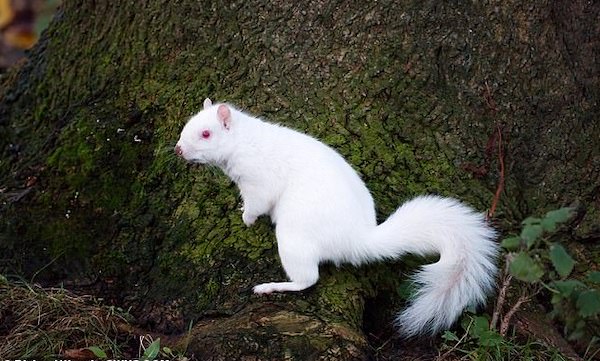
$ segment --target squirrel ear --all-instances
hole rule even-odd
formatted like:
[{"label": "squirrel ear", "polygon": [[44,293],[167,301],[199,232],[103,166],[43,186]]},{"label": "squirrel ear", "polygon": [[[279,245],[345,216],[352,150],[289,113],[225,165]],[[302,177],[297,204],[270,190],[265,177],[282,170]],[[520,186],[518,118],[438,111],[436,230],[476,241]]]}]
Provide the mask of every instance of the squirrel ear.
[{"label": "squirrel ear", "polygon": [[204,109],[206,109],[212,106],[212,101],[208,98],[207,97],[204,101],[203,105]]},{"label": "squirrel ear", "polygon": [[231,121],[231,112],[228,106],[223,104],[220,104],[217,110],[217,115],[222,124],[225,129],[229,129]]}]

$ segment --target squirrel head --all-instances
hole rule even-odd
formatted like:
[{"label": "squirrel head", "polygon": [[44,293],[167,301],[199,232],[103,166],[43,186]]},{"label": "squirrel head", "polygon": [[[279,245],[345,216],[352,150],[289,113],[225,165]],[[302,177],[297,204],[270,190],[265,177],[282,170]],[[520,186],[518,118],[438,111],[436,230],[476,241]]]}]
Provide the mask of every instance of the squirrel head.
[{"label": "squirrel head", "polygon": [[181,157],[190,162],[205,164],[208,163],[219,163],[224,160],[228,144],[227,139],[231,130],[232,122],[232,111],[229,105],[223,104],[213,104],[211,100],[207,98],[204,102],[204,109],[192,117],[183,128],[175,149],[176,154]]}]

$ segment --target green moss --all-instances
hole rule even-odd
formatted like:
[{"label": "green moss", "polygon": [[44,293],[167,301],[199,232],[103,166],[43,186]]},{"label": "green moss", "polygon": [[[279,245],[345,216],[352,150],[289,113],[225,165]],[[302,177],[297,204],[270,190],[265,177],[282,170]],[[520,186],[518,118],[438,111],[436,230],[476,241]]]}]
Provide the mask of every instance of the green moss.
[{"label": "green moss", "polygon": [[195,308],[203,311],[215,307],[215,300],[216,300],[220,292],[221,284],[218,280],[214,278],[210,278],[197,293]]},{"label": "green moss", "polygon": [[327,312],[333,320],[347,324],[354,328],[360,328],[362,324],[362,319],[365,296],[374,291],[367,289],[368,285],[353,272],[350,270],[336,270],[334,271],[325,273],[325,277],[322,277],[316,290],[317,294],[316,302],[321,312]]},{"label": "green moss", "polygon": [[179,203],[179,204],[175,211],[174,217],[178,218],[197,219],[199,215],[200,211],[197,203],[187,199]]}]

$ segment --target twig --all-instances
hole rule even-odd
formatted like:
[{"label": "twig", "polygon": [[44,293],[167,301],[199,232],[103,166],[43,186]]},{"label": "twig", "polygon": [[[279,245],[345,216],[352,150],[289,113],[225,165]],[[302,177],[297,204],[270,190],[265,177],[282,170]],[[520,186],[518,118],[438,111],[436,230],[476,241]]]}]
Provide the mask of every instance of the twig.
[{"label": "twig", "polygon": [[[497,124],[496,126],[497,134],[498,154],[500,179],[499,179],[496,191],[490,209],[487,214],[487,218],[488,220],[492,218],[494,214],[502,192],[504,187],[505,172],[504,161],[504,156],[502,134],[501,127]],[[497,105],[493,97],[492,91],[487,81],[486,80],[485,85],[483,93],[483,97],[488,108],[492,114],[494,118],[498,110]]]},{"label": "twig", "polygon": [[503,273],[504,275],[502,283],[496,303],[493,314],[490,324],[490,329],[495,330],[499,318],[503,308],[509,286],[512,279],[512,275],[508,271],[510,260],[510,256],[506,254],[505,261],[506,259],[505,266]]},{"label": "twig", "polygon": [[527,302],[530,298],[530,297],[526,295],[526,291],[523,291],[516,303],[511,308],[506,314],[503,318],[500,327],[500,334],[501,336],[505,336],[509,326],[510,322],[510,321],[514,315],[519,309],[523,303]]},{"label": "twig", "polygon": [[502,192],[504,187],[505,178],[505,174],[504,155],[503,148],[502,133],[501,129],[499,125],[496,125],[498,138],[497,139],[498,148],[499,172],[499,179],[496,191],[489,211],[487,215],[488,220],[493,217],[495,212]]}]

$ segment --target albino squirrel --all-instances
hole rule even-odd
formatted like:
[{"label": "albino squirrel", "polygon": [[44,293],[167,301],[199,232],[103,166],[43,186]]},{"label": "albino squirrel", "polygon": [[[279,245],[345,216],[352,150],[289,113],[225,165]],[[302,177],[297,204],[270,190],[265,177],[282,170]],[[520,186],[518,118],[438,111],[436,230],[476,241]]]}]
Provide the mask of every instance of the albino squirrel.
[{"label": "albino squirrel", "polygon": [[291,129],[264,121],[244,113],[227,104],[214,104],[206,98],[203,110],[191,118],[185,126],[174,151],[189,162],[217,165],[238,185],[243,201],[243,222],[250,227],[262,214],[268,214],[274,223],[280,259],[290,281],[259,284],[252,289],[258,294],[303,290],[314,285],[319,277],[319,263],[324,262],[360,264],[399,257],[406,253],[422,255],[440,253],[439,261],[422,267],[413,279],[420,286],[409,307],[397,316],[396,323],[403,334],[409,336],[425,333],[433,334],[452,325],[467,306],[482,304],[494,285],[497,249],[494,230],[487,224],[483,216],[456,200],[437,196],[419,196],[405,203],[382,224],[377,225],[373,199],[361,178],[339,153],[314,138]]}]

